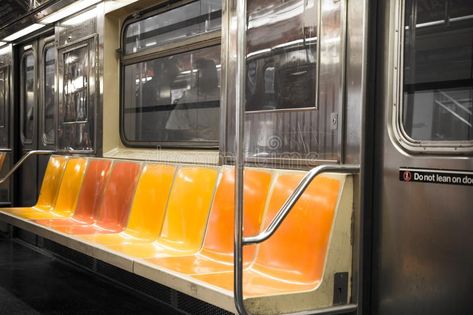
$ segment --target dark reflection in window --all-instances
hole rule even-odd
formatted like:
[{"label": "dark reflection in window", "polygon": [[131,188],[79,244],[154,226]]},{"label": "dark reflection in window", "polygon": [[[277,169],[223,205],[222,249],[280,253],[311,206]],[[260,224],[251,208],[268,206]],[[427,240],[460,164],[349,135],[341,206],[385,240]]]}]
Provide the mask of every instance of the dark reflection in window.
[{"label": "dark reflection in window", "polygon": [[181,141],[204,142],[216,142],[218,138],[220,116],[219,112],[220,98],[220,46],[213,46],[201,49],[127,66],[124,71],[124,134],[127,141],[144,142],[177,142]]},{"label": "dark reflection in window", "polygon": [[87,120],[88,88],[88,47],[85,46],[64,54],[64,122],[83,122]]},{"label": "dark reflection in window", "polygon": [[22,111],[22,132],[23,138],[25,142],[32,142],[34,123],[35,99],[34,79],[35,73],[35,65],[34,56],[31,51],[24,54],[22,61],[22,93],[21,97]]},{"label": "dark reflection in window", "polygon": [[0,68],[0,128],[6,127],[5,126],[5,114],[7,102],[7,92],[8,94],[7,87],[8,89],[7,80],[8,80],[6,68],[2,68],[1,70]]},{"label": "dark reflection in window", "polygon": [[404,76],[403,127],[408,136],[415,140],[456,141],[473,140],[473,17],[473,2],[466,0],[407,0],[406,4],[405,25]]},{"label": "dark reflection in window", "polygon": [[124,42],[125,40],[125,53],[134,53],[147,48],[157,47],[165,43],[208,32],[220,29],[221,25],[221,14],[222,2],[219,0],[199,0],[166,12],[132,23],[126,28]]},{"label": "dark reflection in window", "polygon": [[315,107],[316,57],[317,35],[317,11],[316,0],[291,0],[287,1],[279,0],[257,0],[248,2],[247,60],[246,101],[246,111]]},{"label": "dark reflection in window", "polygon": [[55,101],[56,89],[55,81],[56,73],[56,50],[54,46],[50,46],[45,49],[44,54],[44,58],[45,62],[44,67],[44,81],[43,102],[44,106],[43,111],[43,120],[44,124],[43,128],[43,141],[47,144],[54,144],[55,140],[55,117],[56,105]]}]

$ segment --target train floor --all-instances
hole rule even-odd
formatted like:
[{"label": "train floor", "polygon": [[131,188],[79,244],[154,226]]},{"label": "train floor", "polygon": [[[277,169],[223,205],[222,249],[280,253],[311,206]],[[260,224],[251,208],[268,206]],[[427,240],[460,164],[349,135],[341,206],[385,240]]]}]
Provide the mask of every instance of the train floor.
[{"label": "train floor", "polygon": [[75,266],[39,250],[23,242],[9,239],[0,236],[0,314],[138,314],[182,314],[167,305],[141,295],[84,269]]}]

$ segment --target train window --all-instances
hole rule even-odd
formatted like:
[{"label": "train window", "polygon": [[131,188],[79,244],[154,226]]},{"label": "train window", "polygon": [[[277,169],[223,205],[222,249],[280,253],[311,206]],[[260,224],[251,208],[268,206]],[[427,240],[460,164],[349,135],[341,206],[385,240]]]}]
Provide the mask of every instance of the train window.
[{"label": "train window", "polygon": [[7,99],[8,93],[8,83],[7,85],[8,78],[8,74],[7,67],[2,67],[4,68],[0,68],[0,128],[5,128],[6,114]]},{"label": "train window", "polygon": [[[155,14],[130,24],[124,28],[123,41],[125,54],[123,59],[122,78],[121,131],[122,139],[128,146],[148,146],[155,145],[201,147],[213,147],[218,146],[220,118],[220,57],[221,51],[219,30],[221,26],[221,1],[209,0],[202,0],[179,6],[173,9]],[[145,49],[146,57],[127,63],[127,57]],[[166,45],[172,41],[173,45]],[[157,47],[159,51],[152,49]]]},{"label": "train window", "polygon": [[[317,0],[270,0],[248,1],[247,50],[246,108],[247,111],[287,109],[314,108],[316,104],[315,98],[317,41]],[[274,29],[285,30],[280,32],[274,32]]]},{"label": "train window", "polygon": [[159,46],[172,41],[221,29],[221,7],[222,1],[218,0],[200,0],[176,8],[144,19],[130,24],[126,27],[124,39],[124,43],[125,53],[135,53],[141,50]]},{"label": "train window", "polygon": [[55,97],[56,93],[55,79],[56,75],[56,49],[53,43],[45,46],[44,53],[44,79],[43,102],[43,140],[45,144],[55,144],[55,121],[56,101]]},{"label": "train window", "polygon": [[87,122],[88,86],[88,62],[89,58],[88,54],[89,50],[87,46],[83,46],[75,49],[64,54],[64,89],[64,112],[63,121],[64,123]]},{"label": "train window", "polygon": [[439,145],[446,145],[453,142],[473,141],[473,2],[469,0],[406,0],[405,5],[404,38],[404,66],[403,101],[399,119],[401,126],[410,143],[422,143],[431,142]]},{"label": "train window", "polygon": [[219,124],[220,84],[220,46],[216,45],[184,53],[126,66],[124,70],[125,83],[124,108],[124,135],[128,141],[149,142],[183,141],[204,142],[218,141]]},{"label": "train window", "polygon": [[22,74],[21,83],[21,130],[23,143],[32,143],[34,123],[35,99],[35,58],[33,53],[31,50],[26,52],[23,56],[21,67],[21,76]]}]

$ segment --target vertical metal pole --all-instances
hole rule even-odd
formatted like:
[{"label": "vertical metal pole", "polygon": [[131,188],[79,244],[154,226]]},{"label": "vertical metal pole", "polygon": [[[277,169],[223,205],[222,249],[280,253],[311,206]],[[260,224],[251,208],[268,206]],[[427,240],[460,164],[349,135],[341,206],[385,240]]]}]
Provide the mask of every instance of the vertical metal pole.
[{"label": "vertical metal pole", "polygon": [[236,98],[235,107],[236,111],[235,116],[235,189],[234,248],[234,296],[236,309],[240,314],[247,315],[244,305],[243,300],[243,249],[242,245],[243,231],[243,193],[244,171],[244,155],[243,151],[245,102],[246,64],[246,0],[236,0],[237,26],[237,56],[236,79],[236,88],[235,92]]}]

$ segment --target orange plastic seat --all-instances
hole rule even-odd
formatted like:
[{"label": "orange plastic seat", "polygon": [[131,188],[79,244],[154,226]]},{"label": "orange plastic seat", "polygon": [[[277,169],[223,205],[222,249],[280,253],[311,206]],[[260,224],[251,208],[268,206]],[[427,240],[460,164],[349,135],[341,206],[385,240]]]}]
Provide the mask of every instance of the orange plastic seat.
[{"label": "orange plastic seat", "polygon": [[91,224],[83,224],[79,222],[69,225],[59,225],[54,227],[55,230],[65,233],[72,234],[116,233],[121,232],[124,228],[126,224],[136,184],[141,167],[141,164],[132,162],[117,161],[113,163],[111,173],[106,183],[98,205],[94,214],[94,222]]},{"label": "orange plastic seat", "polygon": [[145,241],[141,240],[127,241],[117,244],[111,244],[106,246],[111,250],[136,258],[145,258],[165,256],[175,256],[192,254],[198,251],[201,246],[218,172],[215,168],[189,166],[179,168],[176,173],[174,183],[171,189],[165,216],[159,238],[154,241]]},{"label": "orange plastic seat", "polygon": [[[341,187],[341,183],[338,179],[327,177],[318,177],[312,183],[298,201],[283,223],[272,237],[259,245],[254,263],[245,270],[243,279],[244,295],[248,297],[274,295],[272,294],[307,291],[314,289],[318,284],[322,276],[330,233]],[[265,215],[264,226],[267,226],[287,198],[294,190],[297,184],[302,179],[302,174],[282,174],[278,178],[271,197],[268,213]],[[195,278],[221,288],[231,291],[233,290],[233,272],[224,272],[216,274],[194,275]]]},{"label": "orange plastic seat", "polygon": [[125,243],[129,244],[138,241],[152,241],[158,238],[162,225],[164,217],[166,204],[169,196],[176,168],[176,166],[155,164],[147,164],[143,169],[136,190],[135,195],[130,213],[130,217],[126,228],[122,233],[85,235],[80,238],[96,244],[105,245]]},{"label": "orange plastic seat", "polygon": [[60,156],[51,156],[48,163],[45,173],[41,188],[39,197],[37,202],[35,206],[31,207],[13,208],[4,208],[0,209],[0,211],[13,214],[20,213],[24,213],[42,211],[48,211],[55,206],[56,199],[57,195],[67,161],[66,157]]},{"label": "orange plastic seat", "polygon": [[21,208],[11,209],[10,213],[21,218],[34,220],[37,219],[43,219],[67,217],[71,215],[75,209],[79,192],[81,185],[85,169],[87,164],[87,160],[83,158],[70,158],[67,163],[56,199],[55,205],[47,210],[32,208]]},{"label": "orange plastic seat", "polygon": [[94,223],[94,214],[98,207],[99,202],[102,195],[107,177],[108,179],[110,167],[112,163],[110,160],[100,159],[90,159],[86,170],[78,200],[76,209],[72,217],[63,219],[53,219],[37,220],[36,222],[42,225],[54,228],[61,226],[85,225]]},{"label": "orange plastic seat", "polygon": [[[190,256],[155,258],[145,260],[145,263],[151,264],[155,264],[170,270],[186,274],[197,274],[227,271],[231,271],[233,267],[234,196],[235,181],[233,168],[227,168],[224,172],[221,180],[218,186],[211,210],[204,242],[202,249],[197,254]],[[254,235],[259,232],[266,201],[271,180],[271,173],[267,171],[263,171],[254,169],[246,169],[244,179],[244,209],[245,215],[244,228],[245,236]],[[252,261],[254,257],[255,250],[254,246],[246,247],[244,261],[248,263]]]}]

